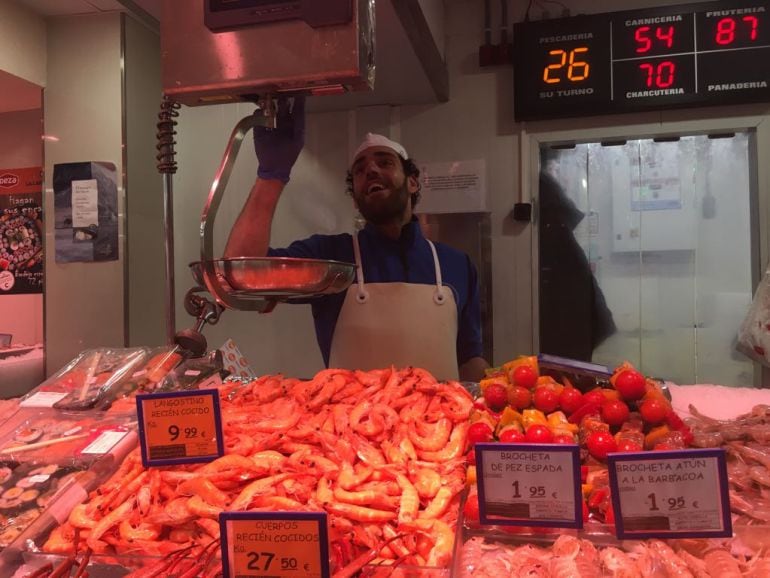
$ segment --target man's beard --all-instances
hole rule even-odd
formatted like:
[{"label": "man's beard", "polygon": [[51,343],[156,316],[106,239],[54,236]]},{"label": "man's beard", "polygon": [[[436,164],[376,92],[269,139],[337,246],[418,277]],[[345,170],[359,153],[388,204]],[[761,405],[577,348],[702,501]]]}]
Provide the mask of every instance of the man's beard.
[{"label": "man's beard", "polygon": [[410,196],[406,181],[400,188],[394,189],[391,192],[386,198],[376,199],[374,202],[368,201],[365,196],[358,204],[358,209],[362,216],[369,222],[375,225],[384,225],[396,221],[400,221],[406,210],[407,205],[410,201]]}]

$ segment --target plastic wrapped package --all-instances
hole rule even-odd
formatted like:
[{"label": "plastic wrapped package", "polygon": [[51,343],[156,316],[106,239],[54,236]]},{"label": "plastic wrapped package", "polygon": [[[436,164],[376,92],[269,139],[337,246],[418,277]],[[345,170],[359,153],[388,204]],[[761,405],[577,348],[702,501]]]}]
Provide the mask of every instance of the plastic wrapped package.
[{"label": "plastic wrapped package", "polygon": [[38,462],[21,463],[13,461],[0,461],[0,548],[6,548],[17,539],[44,510],[59,492],[68,487],[87,466],[61,466],[54,464],[42,465]]},{"label": "plastic wrapped package", "polygon": [[217,350],[211,355],[199,358],[192,358],[184,360],[165,376],[157,386],[156,391],[180,391],[200,388],[210,378],[214,376],[220,376],[223,369],[221,355]]},{"label": "plastic wrapped package", "polygon": [[739,329],[737,338],[736,349],[751,359],[766,366],[770,366],[770,267],[765,272],[758,286],[748,311]]},{"label": "plastic wrapped package", "polygon": [[[0,513],[0,575],[6,576],[31,552],[37,552],[39,545],[52,530],[66,521],[75,506],[85,501],[89,493],[111,475],[120,461],[122,456],[107,454],[90,463],[82,461],[65,466],[43,465],[36,463],[7,463],[13,466],[11,477],[2,485],[6,489],[4,493],[22,491],[25,498],[19,497],[23,504],[12,511]],[[32,568],[37,568],[48,563],[39,555],[33,554]],[[0,473],[5,471],[0,465]],[[0,507],[4,498],[0,497]],[[104,575],[119,576],[114,573]],[[33,504],[32,497],[37,493]]]},{"label": "plastic wrapped package", "polygon": [[100,412],[62,412],[52,409],[22,408],[10,419],[0,427],[0,459],[8,459],[23,462],[39,461],[45,464],[67,465],[73,463],[83,462],[90,463],[108,453],[117,454],[124,456],[135,446],[138,439],[135,432],[136,424],[119,418],[108,419]]},{"label": "plastic wrapped package", "polygon": [[136,367],[140,365],[146,357],[148,352],[146,348],[116,349],[100,348],[85,351],[21,399],[20,407],[53,407],[69,410],[83,410],[92,408],[112,396],[121,383],[132,375]]},{"label": "plastic wrapped package", "polygon": [[151,350],[140,365],[134,368],[130,376],[114,389],[113,394],[110,399],[106,399],[97,406],[112,413],[135,413],[136,408],[135,399],[136,395],[155,391],[157,387],[175,367],[185,360],[178,346],[172,347],[162,347]]}]

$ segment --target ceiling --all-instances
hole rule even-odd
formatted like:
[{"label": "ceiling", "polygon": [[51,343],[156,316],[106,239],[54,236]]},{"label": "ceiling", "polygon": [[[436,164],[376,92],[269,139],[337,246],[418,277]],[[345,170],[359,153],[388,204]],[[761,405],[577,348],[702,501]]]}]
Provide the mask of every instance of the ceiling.
[{"label": "ceiling", "polygon": [[[346,110],[363,106],[431,103],[446,99],[449,95],[437,96],[442,90],[436,87],[446,81],[446,69],[438,54],[435,42],[425,23],[420,3],[415,0],[377,0],[376,5],[376,17],[377,37],[375,90],[311,99],[308,104],[309,111]],[[161,15],[162,0],[12,0],[44,18],[101,12],[122,11],[131,12],[149,25],[157,28]],[[19,101],[25,95],[30,97],[30,83],[4,72],[0,77],[0,112],[36,108]],[[430,39],[432,46],[426,54],[426,38]],[[18,98],[8,99],[9,94],[18,95]]]},{"label": "ceiling", "polygon": [[131,8],[131,4],[135,4],[150,14],[154,16],[156,20],[160,18],[160,8],[161,0],[132,0],[128,2],[122,2],[118,0],[15,0],[17,4],[21,4],[30,10],[44,17],[68,15],[85,14],[103,11],[119,11]]}]

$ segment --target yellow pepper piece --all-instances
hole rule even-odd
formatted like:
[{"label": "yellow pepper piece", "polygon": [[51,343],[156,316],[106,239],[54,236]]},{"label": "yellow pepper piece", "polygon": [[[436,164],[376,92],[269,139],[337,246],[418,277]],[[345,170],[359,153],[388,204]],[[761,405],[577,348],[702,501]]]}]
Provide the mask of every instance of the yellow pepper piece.
[{"label": "yellow pepper piece", "polygon": [[539,368],[538,363],[537,356],[521,356],[506,363],[502,366],[506,374],[510,375],[511,371],[517,367],[521,365],[528,365],[533,368],[539,376]]},{"label": "yellow pepper piece", "polygon": [[498,423],[500,427],[516,423],[521,425],[522,419],[522,414],[515,410],[509,406],[507,406],[501,415]]},{"label": "yellow pepper piece", "polygon": [[569,422],[565,414],[561,411],[556,411],[551,413],[547,417],[547,421],[550,426],[556,426],[560,424],[565,424]]},{"label": "yellow pepper piece", "polygon": [[593,490],[593,485],[591,484],[585,483],[581,485],[581,489],[583,496],[583,497],[587,499]]},{"label": "yellow pepper piece", "polygon": [[477,478],[476,466],[468,466],[466,474],[466,485],[470,486],[476,484]]},{"label": "yellow pepper piece", "polygon": [[670,428],[666,425],[662,425],[652,429],[645,437],[645,448],[649,450],[653,449],[657,443],[663,439],[670,432]]},{"label": "yellow pepper piece", "polygon": [[553,426],[549,426],[554,436],[555,435],[559,435],[561,434],[574,436],[578,433],[579,427],[575,424],[568,424],[561,424]]},{"label": "yellow pepper piece", "polygon": [[530,425],[538,424],[547,425],[547,421],[545,416],[542,411],[534,409],[525,409],[522,413],[522,424],[526,430]]}]

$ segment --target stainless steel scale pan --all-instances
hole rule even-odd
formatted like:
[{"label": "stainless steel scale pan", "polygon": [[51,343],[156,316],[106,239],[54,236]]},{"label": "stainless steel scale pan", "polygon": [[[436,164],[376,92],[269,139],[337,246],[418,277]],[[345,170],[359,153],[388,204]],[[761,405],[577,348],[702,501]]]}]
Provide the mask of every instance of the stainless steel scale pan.
[{"label": "stainless steel scale pan", "polygon": [[201,260],[190,264],[194,279],[210,293],[220,306],[231,309],[268,312],[279,302],[300,298],[339,292],[347,289],[353,280],[355,268],[354,264],[335,261],[305,259],[258,257],[243,257],[217,260],[213,255],[213,235],[215,218],[234,163],[245,135],[258,124],[266,124],[274,119],[274,105],[269,97],[263,110],[265,121],[257,115],[251,115],[238,122],[232,133],[202,213],[200,229],[201,247]]}]

